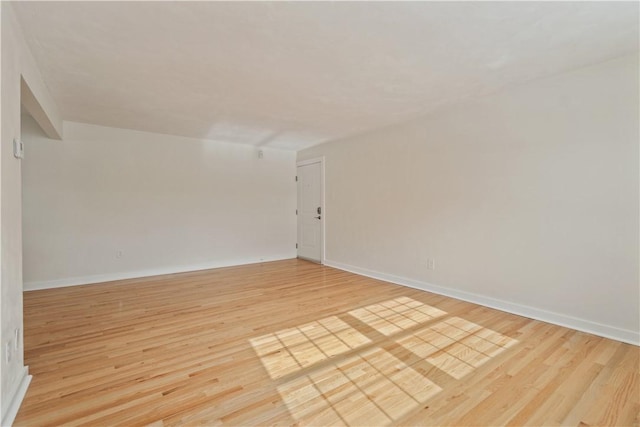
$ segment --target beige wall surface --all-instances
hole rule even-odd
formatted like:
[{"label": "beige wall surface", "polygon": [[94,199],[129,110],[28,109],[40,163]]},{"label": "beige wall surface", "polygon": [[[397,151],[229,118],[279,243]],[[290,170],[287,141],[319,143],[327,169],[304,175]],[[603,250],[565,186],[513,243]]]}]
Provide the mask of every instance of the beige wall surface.
[{"label": "beige wall surface", "polygon": [[24,146],[23,177],[24,280],[26,289],[68,285],[256,262],[295,257],[296,219],[295,152],[263,148],[264,158],[259,158],[257,148],[251,146],[157,134],[68,122],[64,123],[64,141],[47,139],[29,117],[23,119]]},{"label": "beige wall surface", "polygon": [[[23,323],[22,300],[23,283],[22,270],[21,195],[21,161],[13,156],[13,140],[21,138],[21,80],[28,86],[33,109],[38,111],[40,120],[47,123],[52,134],[61,135],[61,121],[56,106],[47,90],[39,71],[24,39],[10,2],[1,2],[1,98],[0,195],[0,232],[1,238],[0,267],[0,286],[1,290],[0,307],[1,330],[0,335],[0,417],[3,426],[11,422],[28,384],[29,379],[23,356]],[[8,363],[6,355],[7,350],[11,353]]]},{"label": "beige wall surface", "polygon": [[[633,55],[558,75],[463,104],[413,122],[314,147],[298,153],[298,160],[324,156],[326,161],[326,251],[328,264],[441,292],[632,342],[639,342],[639,164],[638,57]],[[427,259],[435,260],[435,269],[428,269]]]}]

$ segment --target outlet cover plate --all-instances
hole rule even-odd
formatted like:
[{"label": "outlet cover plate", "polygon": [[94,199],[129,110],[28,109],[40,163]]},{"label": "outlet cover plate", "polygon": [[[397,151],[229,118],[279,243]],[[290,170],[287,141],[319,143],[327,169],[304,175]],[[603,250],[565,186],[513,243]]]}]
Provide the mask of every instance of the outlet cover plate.
[{"label": "outlet cover plate", "polygon": [[13,141],[14,157],[18,159],[23,159],[24,157],[24,142],[16,138],[15,137]]}]

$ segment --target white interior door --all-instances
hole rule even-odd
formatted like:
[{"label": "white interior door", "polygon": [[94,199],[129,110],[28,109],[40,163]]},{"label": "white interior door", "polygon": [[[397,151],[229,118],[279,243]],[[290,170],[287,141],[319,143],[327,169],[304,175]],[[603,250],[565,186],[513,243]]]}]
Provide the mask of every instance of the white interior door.
[{"label": "white interior door", "polygon": [[322,263],[323,243],[323,231],[324,211],[322,203],[322,165],[321,161],[311,163],[298,165],[297,170],[297,214],[297,241],[298,239],[297,251],[298,257],[320,263]]}]

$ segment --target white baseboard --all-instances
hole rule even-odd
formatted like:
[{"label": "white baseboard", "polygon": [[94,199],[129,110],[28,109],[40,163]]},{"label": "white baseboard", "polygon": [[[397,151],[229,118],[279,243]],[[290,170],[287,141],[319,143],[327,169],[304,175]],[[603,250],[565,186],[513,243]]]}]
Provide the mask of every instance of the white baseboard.
[{"label": "white baseboard", "polygon": [[379,272],[330,260],[325,260],[325,265],[331,267],[369,277],[416,289],[430,292],[477,304],[510,313],[546,322],[635,345],[640,347],[640,333],[570,316],[520,304],[446,287],[439,286],[416,280]]},{"label": "white baseboard", "polygon": [[25,282],[23,290],[28,291],[57,288],[71,286],[91,284],[162,275],[197,271],[218,268],[235,266],[291,259],[296,257],[295,253],[269,257],[240,259],[223,261],[219,261],[183,266],[176,266],[125,272],[103,274],[50,280]]},{"label": "white baseboard", "polygon": [[13,423],[23,400],[25,396],[30,383],[32,378],[32,376],[28,374],[28,368],[29,367],[25,366],[23,372],[22,378],[18,387],[15,392],[7,409],[5,414],[3,415],[1,423],[2,427],[10,427]]}]

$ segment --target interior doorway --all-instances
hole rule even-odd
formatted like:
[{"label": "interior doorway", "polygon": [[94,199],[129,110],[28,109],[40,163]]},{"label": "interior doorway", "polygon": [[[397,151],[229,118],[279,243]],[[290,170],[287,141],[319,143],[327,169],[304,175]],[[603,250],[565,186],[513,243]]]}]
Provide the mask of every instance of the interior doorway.
[{"label": "interior doorway", "polygon": [[324,226],[326,219],[326,213],[324,207],[324,158],[318,158],[297,163],[297,257],[319,263],[324,263]]}]

